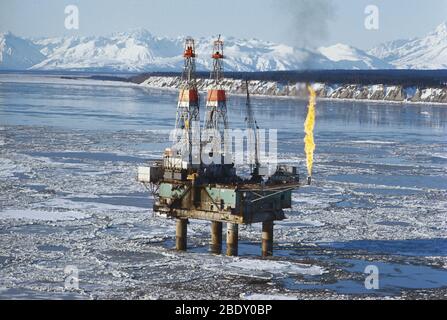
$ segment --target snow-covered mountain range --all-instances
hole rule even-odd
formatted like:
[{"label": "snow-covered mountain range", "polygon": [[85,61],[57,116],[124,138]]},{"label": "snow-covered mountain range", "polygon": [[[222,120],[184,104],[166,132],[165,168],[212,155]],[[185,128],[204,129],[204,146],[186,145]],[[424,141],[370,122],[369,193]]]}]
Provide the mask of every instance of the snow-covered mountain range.
[{"label": "snow-covered mountain range", "polygon": [[341,44],[337,44],[329,47],[322,47],[317,50],[327,58],[334,62],[337,62],[337,66],[336,69],[362,69],[360,70],[369,69],[391,69],[394,67],[388,63],[361,50],[347,45]]},{"label": "snow-covered mountain range", "polygon": [[447,68],[447,23],[443,23],[425,37],[406,40],[400,40],[388,42],[378,46],[368,51],[369,54],[385,61],[400,69],[443,69]]},{"label": "snow-covered mountain range", "polygon": [[39,49],[34,43],[28,40],[17,37],[12,34],[8,32],[9,33],[0,33],[0,69],[7,69],[24,70],[28,69],[32,67],[36,64],[44,60],[46,57]]},{"label": "snow-covered mountain range", "polygon": [[[27,39],[18,37],[10,33],[0,33],[0,70],[77,70],[100,71],[179,71],[183,65],[181,53],[183,49],[183,37],[174,38],[158,37],[143,29],[128,32],[116,33],[106,37],[70,37]],[[264,71],[314,69],[388,69],[397,68],[436,69],[447,68],[447,26],[445,22],[424,38],[389,42],[376,47],[367,52],[344,44],[339,44],[314,50],[301,48],[254,39],[238,39],[230,37],[225,39],[225,69],[232,71]],[[211,66],[210,52],[213,38],[197,38],[197,70],[209,70]]]}]

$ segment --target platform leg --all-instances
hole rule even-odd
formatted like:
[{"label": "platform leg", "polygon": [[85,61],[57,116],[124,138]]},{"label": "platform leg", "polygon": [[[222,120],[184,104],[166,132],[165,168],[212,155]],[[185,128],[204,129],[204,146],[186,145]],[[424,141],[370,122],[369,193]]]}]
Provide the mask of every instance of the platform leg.
[{"label": "platform leg", "polygon": [[273,225],[274,225],[272,221],[262,222],[262,256],[266,257],[268,256],[272,256],[273,254]]},{"label": "platform leg", "polygon": [[222,232],[223,226],[222,222],[215,221],[211,221],[211,238],[210,249],[211,253],[216,254],[221,254],[222,250]]},{"label": "platform leg", "polygon": [[226,252],[227,256],[237,256],[238,254],[238,224],[232,223],[227,223],[227,244],[226,242],[227,247]]},{"label": "platform leg", "polygon": [[187,247],[187,229],[188,219],[177,219],[176,224],[176,250],[181,251],[186,251]]}]

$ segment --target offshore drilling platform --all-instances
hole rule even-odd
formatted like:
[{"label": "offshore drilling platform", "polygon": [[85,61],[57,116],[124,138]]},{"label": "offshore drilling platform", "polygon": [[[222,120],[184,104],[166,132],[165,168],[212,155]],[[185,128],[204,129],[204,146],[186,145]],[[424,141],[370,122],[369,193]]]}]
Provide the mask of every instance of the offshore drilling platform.
[{"label": "offshore drilling platform", "polygon": [[250,176],[243,177],[237,174],[228,135],[229,126],[227,112],[226,93],[222,86],[223,76],[224,43],[219,37],[213,44],[211,77],[213,84],[207,93],[204,126],[200,126],[200,101],[196,82],[195,63],[196,53],[194,39],[186,38],[183,55],[184,65],[182,76],[182,87],[179,92],[175,126],[174,142],[171,148],[166,149],[161,160],[152,163],[146,167],[139,167],[137,180],[150,188],[154,197],[153,211],[176,220],[176,250],[187,251],[187,226],[191,218],[211,221],[211,234],[210,251],[215,254],[222,254],[222,241],[223,223],[226,223],[226,255],[231,256],[238,256],[238,235],[239,225],[258,223],[262,223],[262,256],[269,256],[273,254],[273,235],[274,221],[286,219],[283,209],[292,207],[292,191],[300,186],[297,168],[285,165],[277,165],[272,175],[260,160],[258,126],[254,117],[247,85],[246,117],[247,145],[250,152],[249,160]]}]

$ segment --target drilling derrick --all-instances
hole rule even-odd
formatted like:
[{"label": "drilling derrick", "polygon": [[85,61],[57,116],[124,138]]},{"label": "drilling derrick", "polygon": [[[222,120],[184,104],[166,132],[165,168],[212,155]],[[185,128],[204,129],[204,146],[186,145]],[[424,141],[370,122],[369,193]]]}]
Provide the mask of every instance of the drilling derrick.
[{"label": "drilling derrick", "polygon": [[185,41],[183,56],[184,60],[184,66],[182,76],[182,86],[179,93],[176,117],[176,121],[173,140],[174,144],[171,150],[167,148],[165,156],[170,158],[171,165],[185,169],[189,169],[195,167],[200,166],[200,128],[199,97],[196,83],[195,48],[195,44],[193,39],[189,37]]},{"label": "drilling derrick", "polygon": [[224,57],[223,48],[223,41],[219,38],[213,44],[213,51],[211,56],[213,60],[213,69],[210,76],[213,81],[212,85],[207,94],[205,120],[203,131],[203,144],[204,154],[209,157],[207,160],[209,174],[216,176],[231,175],[232,161],[228,147],[228,138],[227,131],[229,128],[228,124],[226,100],[226,91],[222,88],[223,72],[223,61]]},{"label": "drilling derrick", "polygon": [[199,122],[199,97],[197,89],[195,71],[195,52],[194,41],[190,38],[186,39],[183,55],[185,61],[177,107],[174,145],[170,148],[166,149],[162,160],[155,161],[149,166],[139,167],[137,180],[150,188],[154,197],[153,211],[176,220],[176,250],[186,251],[187,247],[187,226],[190,219],[206,220],[211,222],[211,236],[210,251],[215,254],[220,254],[222,250],[223,223],[227,224],[226,233],[227,255],[234,256],[238,254],[238,226],[262,222],[262,253],[265,257],[273,254],[273,228],[274,222],[285,218],[283,209],[292,207],[292,190],[299,188],[299,177],[295,167],[284,165],[277,166],[275,173],[269,177],[260,156],[259,130],[251,103],[247,85],[246,122],[248,134],[246,143],[251,147],[249,159],[252,173],[250,180],[237,175],[232,153],[232,141],[229,141],[226,95],[223,85],[223,42],[219,37],[213,44],[213,69],[211,73],[212,84],[207,93],[204,125],[201,133]]}]

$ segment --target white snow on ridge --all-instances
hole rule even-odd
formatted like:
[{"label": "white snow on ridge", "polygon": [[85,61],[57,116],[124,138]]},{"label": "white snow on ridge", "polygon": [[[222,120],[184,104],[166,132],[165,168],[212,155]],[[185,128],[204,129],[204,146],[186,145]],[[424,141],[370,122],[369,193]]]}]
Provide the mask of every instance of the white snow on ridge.
[{"label": "white snow on ridge", "polygon": [[362,69],[389,69],[393,67],[385,62],[384,62],[377,58],[370,55],[363,51],[347,45],[341,43],[328,47],[323,47],[319,48],[319,52],[327,58],[332,61],[339,63],[340,67],[347,66],[351,65],[351,68]]},{"label": "white snow on ridge", "polygon": [[368,53],[379,58],[384,60],[397,68],[402,69],[443,69],[447,68],[447,22],[444,22],[426,36],[424,37],[406,40],[398,40],[385,43],[378,46],[368,51]]},{"label": "white snow on ridge", "polygon": [[[143,29],[139,29],[128,32],[116,33],[106,37],[72,37],[44,38],[32,40],[21,40],[28,42],[33,49],[22,48],[20,54],[27,57],[34,54],[33,50],[37,52],[39,56],[31,63],[15,67],[19,69],[48,70],[78,70],[101,71],[177,71],[182,69],[183,65],[182,53],[184,37],[172,38],[158,37]],[[381,68],[384,64],[379,61],[370,58],[367,63],[360,62],[366,54],[357,49],[353,50],[354,54],[361,54],[357,58],[340,62],[335,61],[316,50],[301,48],[255,39],[238,39],[229,36],[225,41],[225,69],[231,71],[265,71],[311,69],[338,69]],[[208,71],[212,66],[210,55],[214,38],[210,37],[203,37],[196,40],[197,57],[196,62],[198,70]],[[6,61],[0,60],[0,69],[7,69]]]},{"label": "white snow on ridge", "polygon": [[[347,84],[343,85],[328,83],[315,83],[312,85],[315,90],[318,98],[323,99],[332,99],[364,101],[373,101],[391,103],[416,103],[447,104],[447,88],[426,88],[406,87],[398,85],[385,86],[383,85],[365,85]],[[258,81],[250,81],[250,91],[252,95],[265,96],[288,97],[286,96],[307,98],[307,90],[304,83],[290,83],[285,85],[274,81]],[[181,86],[181,77],[150,76],[139,85],[144,88],[170,90],[178,90]],[[234,79],[226,79],[222,87],[228,92],[232,94],[245,94],[245,88],[242,80]],[[210,79],[198,79],[197,84],[199,91],[205,91],[212,86],[212,82]]]},{"label": "white snow on ridge", "polygon": [[27,69],[40,62],[46,57],[40,52],[38,47],[33,43],[31,41],[14,36],[12,33],[8,32],[6,33],[0,33],[0,69],[5,70],[20,70]]},{"label": "white snow on ridge", "polygon": [[[133,71],[148,71],[152,70],[177,71],[181,69],[184,63],[181,54],[183,47],[183,38],[172,39],[154,36],[145,30],[138,30],[127,33],[119,33],[107,38],[103,37],[97,38],[92,37],[43,40],[37,42],[41,47],[41,52],[47,53],[47,59],[32,67],[32,69],[105,69]],[[303,68],[307,65],[317,68],[332,68],[331,62],[317,53],[284,45],[252,39],[248,40],[241,40],[230,37],[226,39],[225,62],[227,71],[247,71],[288,70]],[[199,38],[196,43],[197,53],[197,70],[209,70],[211,66],[210,52],[212,51],[212,38]]]},{"label": "white snow on ridge", "polygon": [[[10,33],[0,33],[0,69],[7,70],[11,69],[22,70],[30,69],[37,70],[77,70],[100,71],[130,71],[134,72],[151,71],[179,71],[183,66],[182,54],[184,37],[171,38],[155,36],[145,29],[138,29],[127,32],[115,33],[108,36],[42,38],[30,40],[17,37]],[[401,68],[424,69],[438,69],[447,68],[447,23],[443,23],[425,37],[407,40],[398,40],[382,44],[366,52],[345,44],[337,44],[317,49],[299,48],[288,45],[255,39],[239,39],[232,37],[225,38],[225,69],[231,71],[263,71],[317,69],[386,69]],[[203,37],[196,40],[198,70],[210,70],[212,63],[210,57],[214,37]]]}]

